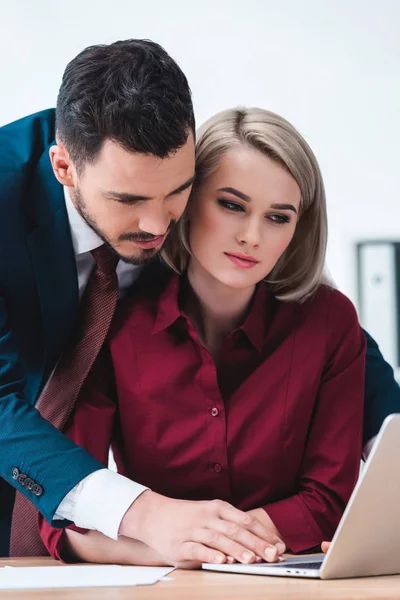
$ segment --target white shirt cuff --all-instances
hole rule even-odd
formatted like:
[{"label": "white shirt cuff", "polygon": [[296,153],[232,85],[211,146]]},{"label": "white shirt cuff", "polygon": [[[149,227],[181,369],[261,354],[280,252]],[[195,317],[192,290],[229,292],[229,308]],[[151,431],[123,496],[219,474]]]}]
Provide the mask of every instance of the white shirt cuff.
[{"label": "white shirt cuff", "polygon": [[75,523],[79,527],[98,531],[115,540],[118,540],[118,533],[121,522],[127,510],[140,494],[149,489],[119,474],[107,469],[101,469],[89,475],[73,488],[60,503],[53,518],[55,520],[67,519]]},{"label": "white shirt cuff", "polygon": [[374,437],[366,443],[365,447],[364,445],[363,454],[364,460],[368,460],[367,459],[375,443],[377,436]]}]

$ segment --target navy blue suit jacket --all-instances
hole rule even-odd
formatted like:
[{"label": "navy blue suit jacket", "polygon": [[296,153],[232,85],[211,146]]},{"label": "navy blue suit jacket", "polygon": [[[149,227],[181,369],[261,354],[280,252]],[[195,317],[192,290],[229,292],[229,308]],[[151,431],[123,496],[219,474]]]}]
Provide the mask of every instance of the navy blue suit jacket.
[{"label": "navy blue suit jacket", "polygon": [[[78,308],[78,291],[76,266],[62,188],[54,177],[49,158],[49,148],[55,138],[55,112],[51,109],[25,118],[0,128],[0,427],[0,488],[0,556],[7,555],[10,519],[12,504],[12,489],[6,482],[26,495],[50,523],[62,498],[84,477],[103,466],[85,451],[77,446],[40,417],[34,404],[62,351],[72,327]],[[368,440],[378,432],[384,418],[392,412],[400,412],[400,391],[390,367],[384,360],[374,340],[368,335],[364,440]],[[14,468],[26,474],[43,488],[43,494],[37,497],[12,477]],[[68,522],[54,521],[52,525],[61,526]]]},{"label": "navy blue suit jacket", "polygon": [[[85,451],[74,444],[42,418],[33,406],[61,353],[74,321],[78,306],[78,286],[75,260],[62,187],[53,174],[49,157],[49,148],[55,138],[55,110],[48,110],[0,128],[0,420],[0,478],[0,538],[0,556],[7,555],[11,509],[13,497],[7,482],[27,496],[50,523],[62,498],[83,478],[103,466]],[[43,490],[42,495],[37,496],[12,478],[15,468],[35,481]],[[53,525],[64,525],[68,522],[55,521]]]}]

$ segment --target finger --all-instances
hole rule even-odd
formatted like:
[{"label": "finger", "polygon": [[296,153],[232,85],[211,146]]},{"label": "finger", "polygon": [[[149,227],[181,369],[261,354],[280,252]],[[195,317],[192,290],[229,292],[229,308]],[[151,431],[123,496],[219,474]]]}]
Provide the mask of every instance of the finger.
[{"label": "finger", "polygon": [[185,542],[181,544],[180,549],[178,560],[176,561],[180,563],[188,561],[198,563],[204,563],[221,564],[226,562],[226,556],[224,553],[192,540],[191,542]]},{"label": "finger", "polygon": [[246,522],[251,521],[247,527],[253,534],[269,543],[277,548],[279,555],[285,552],[286,546],[282,539],[274,533],[268,530],[268,528],[258,519],[250,514],[246,514],[245,518]]},{"label": "finger", "polygon": [[321,548],[322,550],[325,554],[327,552],[330,546],[330,542],[324,541],[323,543],[322,541]]},{"label": "finger", "polygon": [[279,552],[276,546],[265,541],[240,525],[229,521],[225,521],[221,519],[214,519],[209,525],[210,530],[221,532],[225,536],[234,541],[253,553],[257,556],[261,557],[268,562],[276,562],[279,557]]},{"label": "finger", "polygon": [[256,555],[255,553],[239,543],[229,538],[216,530],[201,528],[192,533],[192,539],[197,542],[221,552],[226,556],[230,556],[240,563],[247,564],[254,563],[256,560]]},{"label": "finger", "polygon": [[237,524],[251,532],[260,539],[266,542],[270,546],[276,546],[279,555],[285,551],[286,547],[283,541],[276,535],[270,532],[261,522],[261,521],[252,515],[239,510],[227,503],[222,502],[219,503],[220,509],[220,518],[224,521],[230,521]]}]

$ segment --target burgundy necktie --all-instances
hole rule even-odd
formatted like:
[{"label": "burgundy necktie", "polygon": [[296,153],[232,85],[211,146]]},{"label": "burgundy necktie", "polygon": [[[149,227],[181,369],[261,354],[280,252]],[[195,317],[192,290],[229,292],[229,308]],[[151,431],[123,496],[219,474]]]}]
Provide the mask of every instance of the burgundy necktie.
[{"label": "burgundy necktie", "polygon": [[[106,338],[115,309],[118,295],[118,281],[116,270],[119,256],[106,244],[92,251],[96,265],[90,277],[81,301],[77,320],[69,340],[51,378],[40,397],[37,407],[42,416],[60,430],[64,428],[71,413],[81,388]],[[22,494],[17,491],[13,512],[10,545],[10,556],[41,556],[49,555],[39,535],[37,524],[37,511],[33,504]],[[28,490],[32,481],[27,474],[19,474],[19,483],[29,482],[26,486]]]}]

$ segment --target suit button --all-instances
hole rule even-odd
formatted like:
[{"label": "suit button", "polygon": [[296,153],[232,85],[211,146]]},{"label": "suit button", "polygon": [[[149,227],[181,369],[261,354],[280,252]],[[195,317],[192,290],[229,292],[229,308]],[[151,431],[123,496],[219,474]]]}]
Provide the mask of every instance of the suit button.
[{"label": "suit button", "polygon": [[213,468],[216,473],[221,473],[222,469],[221,465],[219,463],[215,463]]},{"label": "suit button", "polygon": [[37,496],[41,496],[43,493],[43,489],[40,485],[35,483],[32,487],[32,493]]},{"label": "suit button", "polygon": [[211,410],[211,415],[214,417],[218,416],[219,412],[218,408],[217,407],[213,407]]},{"label": "suit button", "polygon": [[17,480],[23,487],[25,482],[27,475],[22,473],[21,472],[18,476]]},{"label": "suit button", "polygon": [[27,477],[24,483],[24,485],[26,489],[31,491],[35,483],[34,480],[28,477]]},{"label": "suit button", "polygon": [[12,470],[12,478],[15,480],[17,480],[20,473],[19,469],[15,467]]}]

